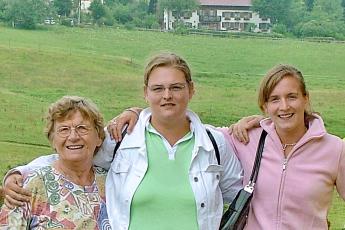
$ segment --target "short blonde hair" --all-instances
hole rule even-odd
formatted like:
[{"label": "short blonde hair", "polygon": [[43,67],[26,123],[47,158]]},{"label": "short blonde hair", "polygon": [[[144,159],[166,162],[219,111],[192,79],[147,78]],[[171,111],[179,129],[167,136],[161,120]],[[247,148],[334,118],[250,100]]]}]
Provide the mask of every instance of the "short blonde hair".
[{"label": "short blonde hair", "polygon": [[144,74],[144,85],[146,86],[148,85],[149,77],[153,70],[159,67],[171,67],[179,70],[183,72],[187,83],[189,83],[192,81],[191,76],[191,71],[186,61],[181,57],[173,53],[161,53],[152,57],[146,66]]},{"label": "short blonde hair", "polygon": [[[305,96],[309,96],[309,94],[306,88],[306,86],[303,75],[302,74],[298,69],[290,65],[284,64],[279,64],[270,69],[262,80],[260,84],[258,96],[258,104],[261,110],[261,111],[265,113],[265,111],[264,107],[266,102],[268,102],[269,97],[273,90],[276,86],[283,78],[288,77],[292,77],[298,80],[302,94]],[[308,108],[306,108],[305,112],[307,115],[311,115],[311,109],[309,104]]]},{"label": "short blonde hair", "polygon": [[88,119],[94,126],[100,139],[104,140],[105,135],[103,117],[96,105],[90,100],[82,97],[76,96],[64,96],[58,100],[50,105],[47,112],[46,121],[45,134],[50,142],[52,143],[54,130],[55,121],[67,118],[74,113],[78,111],[82,114],[83,118]]}]

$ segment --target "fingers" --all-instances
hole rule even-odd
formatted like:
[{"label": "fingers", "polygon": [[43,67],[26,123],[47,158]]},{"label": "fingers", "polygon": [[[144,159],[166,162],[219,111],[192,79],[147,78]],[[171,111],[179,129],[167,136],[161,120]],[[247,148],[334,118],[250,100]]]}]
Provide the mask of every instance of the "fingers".
[{"label": "fingers", "polygon": [[127,132],[129,134],[132,132],[138,119],[138,117],[135,112],[129,111],[124,111],[118,116],[112,119],[109,123],[107,127],[108,130],[112,138],[117,142],[121,141],[122,139],[122,132],[125,126],[128,125]]},{"label": "fingers", "polygon": [[[13,209],[17,206],[12,205],[6,198],[6,197],[5,195],[4,203],[7,207],[7,208],[12,210]],[[19,204],[18,206],[20,206]]]},{"label": "fingers", "polygon": [[4,189],[3,191],[5,195],[5,198],[4,203],[6,203],[6,207],[13,208],[13,206],[20,206],[24,205],[24,202],[29,202],[31,197],[31,192],[23,188],[22,187],[23,184],[22,179],[23,181],[22,177],[19,173],[15,173],[10,175],[6,178],[4,185]]},{"label": "fingers", "polygon": [[25,203],[26,202],[19,201],[13,198],[8,195],[5,195],[5,197],[4,204],[10,209],[14,209],[14,208],[23,206]]}]

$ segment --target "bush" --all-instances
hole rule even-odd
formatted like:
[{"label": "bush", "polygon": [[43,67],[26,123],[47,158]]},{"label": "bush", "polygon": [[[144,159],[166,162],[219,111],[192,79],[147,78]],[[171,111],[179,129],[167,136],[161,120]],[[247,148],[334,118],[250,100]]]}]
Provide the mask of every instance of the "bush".
[{"label": "bush", "polygon": [[272,31],[272,32],[280,34],[287,34],[288,32],[287,26],[284,24],[277,24],[273,26]]},{"label": "bush", "polygon": [[75,24],[73,19],[72,18],[68,18],[62,17],[60,19],[61,26],[62,25],[70,27],[73,27]]}]

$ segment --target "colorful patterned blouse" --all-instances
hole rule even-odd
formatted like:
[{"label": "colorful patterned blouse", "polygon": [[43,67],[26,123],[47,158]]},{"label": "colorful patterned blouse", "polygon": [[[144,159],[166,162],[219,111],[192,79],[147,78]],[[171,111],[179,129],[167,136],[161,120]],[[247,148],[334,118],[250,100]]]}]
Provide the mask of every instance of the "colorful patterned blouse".
[{"label": "colorful patterned blouse", "polygon": [[106,172],[104,169],[95,167],[95,182],[90,186],[80,186],[72,183],[50,166],[46,166],[34,171],[25,178],[24,187],[32,191],[32,197],[30,202],[24,206],[11,210],[4,205],[1,210],[0,215],[0,229],[35,229],[35,230],[60,228],[61,229],[81,229],[85,230],[98,229],[111,229],[109,224],[105,201],[105,184]]}]

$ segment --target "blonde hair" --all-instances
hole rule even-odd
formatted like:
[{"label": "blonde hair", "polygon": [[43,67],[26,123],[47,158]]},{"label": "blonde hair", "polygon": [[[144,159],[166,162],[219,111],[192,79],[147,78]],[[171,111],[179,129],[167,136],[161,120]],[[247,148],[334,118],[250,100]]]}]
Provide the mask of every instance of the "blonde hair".
[{"label": "blonde hair", "polygon": [[149,77],[153,70],[159,67],[171,67],[179,70],[183,72],[187,83],[189,83],[192,81],[191,76],[191,71],[186,61],[181,57],[173,53],[161,53],[152,57],[146,66],[144,74],[144,83],[146,87],[148,85]]},{"label": "blonde hair", "polygon": [[83,118],[88,119],[94,126],[100,139],[104,141],[105,134],[104,129],[103,117],[95,104],[90,100],[82,97],[76,96],[64,96],[49,106],[46,118],[46,126],[44,132],[50,142],[52,142],[54,130],[55,121],[67,118],[74,113],[78,111],[82,114]]},{"label": "blonde hair", "polygon": [[[265,113],[265,111],[264,107],[266,102],[268,102],[269,97],[273,90],[276,86],[283,78],[288,77],[292,77],[298,80],[300,87],[303,96],[309,96],[309,94],[306,88],[306,86],[303,75],[302,74],[298,69],[290,65],[284,64],[279,64],[274,67],[268,71],[264,78],[262,80],[260,84],[258,96],[258,104],[261,110],[261,111]],[[306,108],[305,113],[307,115],[311,115],[311,110],[310,105]]]}]

